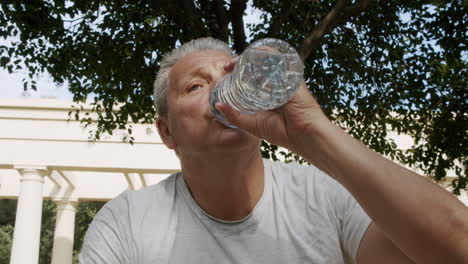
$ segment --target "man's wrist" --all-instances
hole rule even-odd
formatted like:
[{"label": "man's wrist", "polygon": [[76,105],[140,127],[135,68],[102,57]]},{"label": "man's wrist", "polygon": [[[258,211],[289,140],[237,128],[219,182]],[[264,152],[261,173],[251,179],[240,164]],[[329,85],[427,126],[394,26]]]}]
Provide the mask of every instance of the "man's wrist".
[{"label": "man's wrist", "polygon": [[334,131],[335,125],[324,115],[319,115],[315,117],[311,117],[312,120],[308,126],[304,127],[303,133],[294,140],[294,146],[292,150],[297,153],[304,157],[307,161],[315,165],[315,157],[322,152],[326,145],[331,133],[337,133]]},{"label": "man's wrist", "polygon": [[318,118],[314,124],[307,129],[303,137],[301,137],[300,142],[297,146],[297,150],[296,152],[309,162],[330,176],[340,181],[339,177],[342,173],[345,165],[343,162],[349,165],[349,159],[355,155],[360,155],[355,152],[363,151],[361,144],[350,136],[342,129],[330,121],[324,116],[324,118]]}]

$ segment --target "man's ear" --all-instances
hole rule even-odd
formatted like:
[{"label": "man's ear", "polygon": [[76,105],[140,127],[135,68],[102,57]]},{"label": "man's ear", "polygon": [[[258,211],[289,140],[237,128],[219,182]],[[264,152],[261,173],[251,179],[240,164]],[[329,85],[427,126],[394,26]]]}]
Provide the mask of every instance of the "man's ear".
[{"label": "man's ear", "polygon": [[162,117],[158,117],[155,122],[156,123],[156,127],[160,136],[160,137],[165,145],[170,149],[175,149],[176,145],[175,141],[169,128],[168,121],[167,117],[163,116]]}]

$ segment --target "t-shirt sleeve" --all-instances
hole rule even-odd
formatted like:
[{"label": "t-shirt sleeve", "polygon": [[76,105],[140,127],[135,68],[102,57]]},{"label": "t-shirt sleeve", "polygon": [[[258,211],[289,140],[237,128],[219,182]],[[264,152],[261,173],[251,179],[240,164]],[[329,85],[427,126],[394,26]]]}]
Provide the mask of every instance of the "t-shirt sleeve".
[{"label": "t-shirt sleeve", "polygon": [[348,264],[349,263],[356,263],[356,258],[360,243],[371,221],[371,219],[357,202],[350,192],[337,182],[331,178],[329,178],[329,186],[331,189],[329,193],[329,200],[337,220],[337,227],[339,234],[340,244],[342,248],[343,254]]},{"label": "t-shirt sleeve", "polygon": [[79,257],[79,264],[102,264],[107,263],[124,264],[131,263],[128,258],[128,245],[126,245],[126,232],[122,232],[125,227],[125,219],[123,211],[126,204],[126,199],[122,195],[107,203],[95,216],[87,231]]}]

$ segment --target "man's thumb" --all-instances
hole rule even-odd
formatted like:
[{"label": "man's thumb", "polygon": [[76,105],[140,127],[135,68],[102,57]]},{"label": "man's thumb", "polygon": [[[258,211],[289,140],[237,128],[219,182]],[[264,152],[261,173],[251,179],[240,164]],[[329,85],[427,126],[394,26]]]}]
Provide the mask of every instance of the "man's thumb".
[{"label": "man's thumb", "polygon": [[239,128],[251,133],[254,132],[255,120],[254,116],[252,115],[244,114],[236,110],[227,104],[219,102],[215,104],[215,106],[218,111],[222,113],[227,121],[233,125]]}]

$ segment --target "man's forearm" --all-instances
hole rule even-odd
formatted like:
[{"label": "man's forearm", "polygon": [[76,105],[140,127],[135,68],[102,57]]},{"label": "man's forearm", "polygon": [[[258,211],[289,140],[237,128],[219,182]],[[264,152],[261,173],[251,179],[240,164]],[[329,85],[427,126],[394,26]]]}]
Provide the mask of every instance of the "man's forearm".
[{"label": "man's forearm", "polygon": [[468,263],[468,209],[451,194],[423,177],[388,160],[371,150],[336,126],[328,122],[323,122],[319,128],[308,132],[298,152],[307,160],[334,178],[349,190],[372,219],[403,252],[417,262],[426,263]]}]

